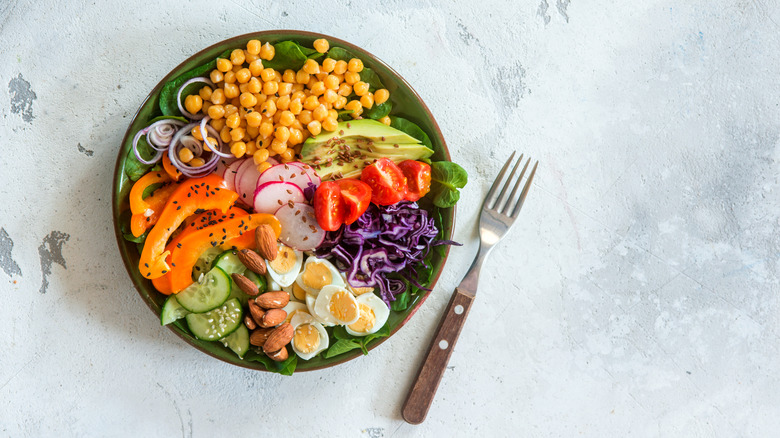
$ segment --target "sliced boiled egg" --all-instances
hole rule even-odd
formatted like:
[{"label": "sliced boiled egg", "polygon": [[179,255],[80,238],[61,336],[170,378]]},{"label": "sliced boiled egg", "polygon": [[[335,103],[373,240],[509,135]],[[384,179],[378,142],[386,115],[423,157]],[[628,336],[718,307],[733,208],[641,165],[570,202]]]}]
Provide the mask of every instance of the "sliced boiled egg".
[{"label": "sliced boiled egg", "polygon": [[348,285],[348,289],[356,296],[361,296],[361,295],[374,292],[374,288],[372,287],[354,287],[350,285]]},{"label": "sliced boiled egg", "polygon": [[321,315],[317,313],[315,308],[316,300],[320,292],[318,291],[314,293],[305,293],[305,302],[310,314],[319,322],[328,327],[333,326],[339,324],[333,318],[326,314]]},{"label": "sliced boiled egg", "polygon": [[284,287],[290,286],[294,282],[300,271],[303,261],[303,253],[288,246],[280,243],[278,247],[278,253],[276,259],[267,262],[268,273],[271,277],[279,286]]},{"label": "sliced boiled egg", "polygon": [[322,318],[330,318],[338,324],[347,325],[355,323],[359,319],[360,313],[356,298],[345,287],[330,285],[322,288],[316,298],[314,305],[315,316]]},{"label": "sliced boiled egg", "polygon": [[300,312],[308,314],[309,312],[307,305],[301,302],[291,301],[285,306],[281,309],[287,312],[287,316],[283,322],[286,323],[290,323],[293,317]]},{"label": "sliced boiled egg", "polygon": [[357,321],[346,326],[346,331],[353,336],[363,336],[377,332],[386,323],[390,313],[387,304],[380,298],[372,293],[365,293],[356,298],[359,308],[359,317]]},{"label": "sliced boiled egg", "polygon": [[304,264],[302,269],[295,282],[302,290],[308,293],[314,293],[319,291],[324,287],[329,285],[346,286],[342,276],[333,264],[327,260],[315,257],[309,257]]},{"label": "sliced boiled egg", "polygon": [[308,360],[314,357],[329,347],[329,338],[327,333],[323,326],[318,322],[308,313],[304,311],[299,311],[291,319],[290,323],[293,328],[293,337],[291,343],[292,349],[301,359]]}]

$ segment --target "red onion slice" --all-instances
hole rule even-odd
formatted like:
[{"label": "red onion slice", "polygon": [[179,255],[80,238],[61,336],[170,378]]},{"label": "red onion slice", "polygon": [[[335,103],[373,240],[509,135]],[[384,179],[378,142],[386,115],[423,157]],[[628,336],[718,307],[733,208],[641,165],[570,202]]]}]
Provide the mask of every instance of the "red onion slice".
[{"label": "red onion slice", "polygon": [[203,77],[196,77],[187,81],[180,86],[177,93],[177,104],[180,111],[183,115],[189,118],[195,120],[199,120],[206,116],[203,114],[196,114],[194,115],[188,112],[183,106],[181,102],[181,95],[183,90],[189,85],[193,83],[200,82],[205,83],[213,88],[214,86],[213,82],[209,78]]},{"label": "red onion slice", "polygon": [[195,122],[184,126],[173,136],[168,150],[169,158],[174,166],[178,168],[185,176],[192,178],[204,176],[211,173],[216,168],[219,158],[216,154],[212,154],[210,158],[203,166],[197,167],[190,166],[182,162],[179,158],[178,153],[180,148],[179,145],[184,146],[180,141],[181,137],[190,132],[192,128],[199,124]]},{"label": "red onion slice", "polygon": [[149,128],[145,128],[138,131],[133,139],[132,147],[134,154],[138,161],[146,165],[152,165],[159,161],[163,155],[163,151],[157,150],[155,156],[150,160],[145,160],[140,154],[137,148],[138,142],[141,136],[147,134]]},{"label": "red onion slice", "polygon": [[[200,129],[201,135],[204,140],[205,145],[213,152],[219,156],[223,158],[229,158],[234,156],[231,152],[226,153],[221,151],[222,146],[223,148],[223,143],[219,134],[213,127],[206,125],[209,120],[211,120],[210,116],[205,116],[200,123]],[[218,146],[213,145],[208,141],[208,137],[206,133],[206,128],[210,128],[209,132],[216,138],[219,144]]]}]

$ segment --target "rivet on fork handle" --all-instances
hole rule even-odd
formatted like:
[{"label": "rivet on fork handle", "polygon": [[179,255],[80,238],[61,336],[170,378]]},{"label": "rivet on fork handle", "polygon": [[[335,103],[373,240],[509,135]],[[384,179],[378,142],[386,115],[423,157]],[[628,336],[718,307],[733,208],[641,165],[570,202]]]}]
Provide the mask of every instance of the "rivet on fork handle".
[{"label": "rivet on fork handle", "polygon": [[464,320],[468,315],[474,296],[456,288],[448,305],[444,316],[440,322],[432,341],[427,354],[402,409],[402,415],[405,421],[412,424],[421,424],[426,417],[437,389],[462,328]]}]

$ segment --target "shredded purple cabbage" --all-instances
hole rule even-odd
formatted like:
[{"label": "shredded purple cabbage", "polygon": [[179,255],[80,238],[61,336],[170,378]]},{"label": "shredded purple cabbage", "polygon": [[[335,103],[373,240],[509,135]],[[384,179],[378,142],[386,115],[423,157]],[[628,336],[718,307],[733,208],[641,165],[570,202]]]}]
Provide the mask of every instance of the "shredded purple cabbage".
[{"label": "shredded purple cabbage", "polygon": [[414,202],[401,202],[390,206],[378,206],[371,204],[365,213],[352,224],[342,226],[339,230],[327,233],[324,241],[316,251],[318,256],[329,256],[334,258],[336,267],[341,271],[346,273],[349,284],[355,287],[379,287],[381,299],[389,306],[396,296],[406,290],[406,284],[402,279],[388,278],[387,274],[398,273],[418,288],[428,290],[416,281],[415,265],[422,263],[433,245],[456,244],[450,241],[435,241],[438,231],[432,217]]}]

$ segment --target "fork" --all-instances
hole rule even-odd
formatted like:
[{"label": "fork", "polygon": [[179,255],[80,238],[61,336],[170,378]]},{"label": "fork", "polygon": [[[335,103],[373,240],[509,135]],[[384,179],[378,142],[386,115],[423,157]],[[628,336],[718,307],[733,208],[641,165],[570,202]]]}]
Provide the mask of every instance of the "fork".
[{"label": "fork", "polygon": [[[524,158],[522,153],[518,159],[505,183],[502,186],[502,181],[515,156],[514,151],[492,185],[483,204],[479,222],[480,246],[474,261],[461,282],[456,288],[440,322],[425,358],[402,409],[402,415],[405,421],[411,424],[420,424],[425,420],[446,367],[476,294],[480,270],[485,259],[497,242],[501,240],[510,228],[519,214],[529,190],[538,165],[536,160],[519,197],[514,201],[524,175],[531,161],[529,157],[516,179],[515,175]],[[513,180],[515,182],[510,193],[508,190]]]}]

